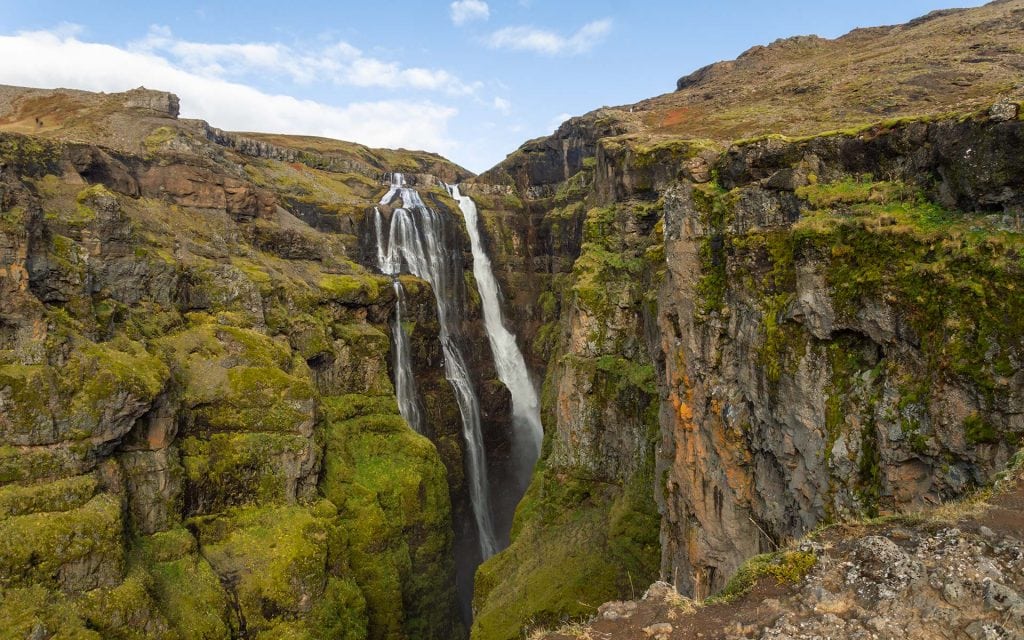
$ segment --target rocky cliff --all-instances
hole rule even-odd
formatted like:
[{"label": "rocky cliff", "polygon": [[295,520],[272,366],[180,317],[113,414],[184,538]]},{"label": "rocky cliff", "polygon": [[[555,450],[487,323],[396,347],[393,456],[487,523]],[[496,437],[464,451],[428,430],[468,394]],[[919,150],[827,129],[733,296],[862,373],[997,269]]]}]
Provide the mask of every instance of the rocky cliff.
[{"label": "rocky cliff", "polygon": [[[392,282],[358,265],[362,220],[383,191],[385,170],[457,180],[469,174],[434,155],[373,150],[331,141],[223,133],[200,122],[178,120],[176,97],[143,90],[111,95],[4,88],[0,160],[0,567],[0,614],[6,637],[147,638],[453,638],[463,634],[456,607],[453,547],[465,503],[458,410],[440,374],[434,296],[424,281],[404,277],[415,365],[423,380],[428,439],[411,431],[398,413],[390,377],[388,323],[394,304]],[[458,210],[444,190],[428,193],[437,207]]]},{"label": "rocky cliff", "polygon": [[[776,43],[682,80],[678,92],[628,107],[602,109],[567,122],[550,137],[532,141],[465,187],[481,204],[488,240],[523,339],[544,375],[546,445],[539,473],[518,512],[511,547],[478,572],[474,638],[510,638],[533,626],[593,615],[601,601],[638,594],[651,578],[661,577],[686,596],[702,599],[720,591],[751,556],[784,547],[824,524],[920,510],[962,496],[993,481],[1020,445],[1022,305],[1019,290],[1024,175],[1020,171],[1022,87],[1011,79],[1023,61],[1009,43],[1024,30],[1022,2],[998,2],[976,10],[937,14],[905,26],[860,31],[838,40],[798,39]],[[901,96],[916,75],[902,53],[936,45],[929,63],[939,75],[964,73],[969,52],[984,48],[993,55],[971,63],[972,91],[947,86],[882,113],[851,95],[847,77],[815,86],[811,98],[790,89],[789,81],[819,73],[876,44],[890,67],[871,86]],[[794,72],[777,83],[750,82],[753,76]],[[965,36],[953,50],[937,41],[954,31]],[[660,520],[659,541],[648,538],[654,519]],[[822,110],[803,118],[814,103]]]},{"label": "rocky cliff", "polygon": [[[373,230],[367,220],[392,171],[402,171],[447,223],[463,341],[485,344],[460,210],[436,180],[459,181],[479,205],[484,243],[504,292],[503,305],[541,390],[545,436],[541,461],[511,524],[510,546],[476,571],[472,638],[500,640],[599,613],[595,626],[567,632],[656,637],[810,637],[841,626],[848,637],[892,633],[892,625],[911,619],[920,638],[946,631],[991,639],[1021,633],[1019,517],[1020,474],[989,503],[987,491],[1020,447],[1024,426],[1024,239],[1023,0],[1001,0],[974,10],[941,12],[901,26],[859,30],[834,41],[805,37],[780,41],[683,77],[672,94],[571,119],[550,136],[531,141],[479,178],[430,153],[378,150],[325,139],[229,132],[180,118],[174,95],[141,89],[117,95],[0,87],[0,618],[17,638],[460,638],[475,558],[457,405],[444,376],[433,293],[426,282],[403,275],[412,358],[425,415],[424,436],[410,430],[396,406],[388,331],[395,303],[391,280],[373,272]],[[509,468],[509,398],[482,349],[470,349],[500,510],[512,511],[499,479]],[[694,608],[715,593],[721,608]],[[972,494],[962,512],[947,505]]]}]

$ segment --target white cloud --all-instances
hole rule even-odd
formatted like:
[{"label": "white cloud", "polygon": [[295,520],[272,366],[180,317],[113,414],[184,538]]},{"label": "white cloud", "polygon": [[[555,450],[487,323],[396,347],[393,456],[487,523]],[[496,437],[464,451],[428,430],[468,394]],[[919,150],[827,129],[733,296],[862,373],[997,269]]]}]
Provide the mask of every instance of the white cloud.
[{"label": "white cloud", "polygon": [[[0,37],[0,60],[17,60],[17,64],[0,65],[0,83],[50,88],[65,87],[108,92],[121,91],[142,85],[174,92],[181,98],[183,116],[206,119],[215,126],[227,129],[315,135],[356,141],[373,146],[419,148],[445,153],[455,147],[447,132],[448,121],[458,113],[456,109],[427,100],[390,100],[351,103],[339,106],[277,94],[270,94],[246,84],[227,80],[215,73],[202,73],[162,56],[154,49],[124,49],[109,45],[81,41],[66,29],[59,32],[38,31]],[[274,49],[255,48],[233,50],[230,56],[192,52],[207,70],[239,63],[253,69],[260,65],[279,66]],[[371,73],[372,69],[364,68],[359,73]]]},{"label": "white cloud", "polygon": [[474,93],[481,85],[477,83],[465,83],[447,70],[409,67],[367,56],[359,49],[343,41],[318,49],[298,50],[281,43],[212,43],[194,42],[175,38],[168,27],[154,25],[145,39],[132,43],[130,50],[166,56],[181,67],[198,75],[220,78],[242,78],[260,75],[282,77],[299,84],[325,82],[358,87],[410,88],[445,92],[451,95],[466,95]]},{"label": "white cloud", "polygon": [[510,101],[506,99],[499,97],[495,97],[492,102],[492,107],[504,115],[509,115],[511,112],[512,105]]},{"label": "white cloud", "polygon": [[603,19],[588,23],[571,35],[566,36],[550,31],[527,26],[506,27],[491,34],[486,41],[491,48],[530,51],[550,55],[578,55],[588,51],[598,44],[610,33],[612,26],[612,19]]},{"label": "white cloud", "polygon": [[460,26],[468,22],[476,20],[482,20],[486,21],[489,18],[490,12],[488,4],[482,0],[455,0],[450,5],[450,14],[452,21],[455,25]]}]

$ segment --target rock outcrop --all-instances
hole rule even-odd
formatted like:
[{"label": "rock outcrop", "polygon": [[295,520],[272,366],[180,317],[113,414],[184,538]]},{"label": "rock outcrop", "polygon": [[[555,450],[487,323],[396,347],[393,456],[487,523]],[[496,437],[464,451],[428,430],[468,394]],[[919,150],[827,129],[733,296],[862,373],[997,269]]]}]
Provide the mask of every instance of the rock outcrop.
[{"label": "rock outcrop", "polygon": [[[731,142],[664,135],[643,103],[632,109],[601,110],[570,121],[550,138],[531,142],[465,188],[479,200],[488,244],[523,340],[532,347],[534,365],[545,372],[545,423],[548,434],[541,470],[518,513],[511,548],[483,566],[477,582],[475,638],[511,638],[526,627],[593,613],[593,601],[627,596],[650,551],[637,531],[610,526],[619,515],[653,497],[661,519],[659,575],[686,596],[703,599],[721,590],[747,559],[800,537],[823,523],[913,511],[946,501],[991,482],[1021,443],[1021,301],[1018,289],[1022,198],[1020,97],[1014,94],[960,116],[905,118],[799,138],[771,135]],[[550,540],[568,540],[573,552],[555,577],[530,555],[539,548],[550,562],[564,551]],[[732,72],[728,64],[693,81],[715,88]],[[773,44],[775,48],[830,48],[819,40]],[[621,549],[640,564],[617,558],[604,566]],[[982,12],[1013,11],[1012,1]],[[982,14],[947,15],[970,22]],[[601,526],[609,535],[584,535]]]},{"label": "rock outcrop", "polygon": [[[34,136],[0,132],[0,532],[0,618],[11,637],[232,638],[450,638],[463,636],[455,595],[453,500],[462,500],[462,446],[456,405],[443,383],[425,396],[431,440],[412,432],[399,414],[390,377],[388,323],[394,304],[392,282],[357,265],[361,219],[384,190],[382,165],[397,158],[425,174],[439,166],[452,178],[467,174],[434,156],[366,153],[358,163],[320,163],[313,152],[286,153],[287,138],[276,141],[280,152],[245,155],[246,143],[220,147],[206,135],[209,126],[177,120],[177,99],[170,94],[140,90],[110,95],[6,90],[8,129],[33,112],[46,123],[75,110],[74,123]],[[406,284],[416,367],[436,379],[439,359],[433,293],[413,277]],[[128,123],[116,140],[80,138],[92,118]]]}]

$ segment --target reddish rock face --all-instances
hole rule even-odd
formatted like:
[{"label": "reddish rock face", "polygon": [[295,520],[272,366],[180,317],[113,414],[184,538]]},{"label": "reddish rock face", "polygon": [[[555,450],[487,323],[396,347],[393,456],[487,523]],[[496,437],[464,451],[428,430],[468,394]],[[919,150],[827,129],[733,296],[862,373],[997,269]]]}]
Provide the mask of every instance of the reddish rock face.
[{"label": "reddish rock face", "polygon": [[209,209],[223,209],[237,219],[269,217],[276,207],[276,198],[271,192],[255,187],[248,182],[225,176],[205,168],[179,164],[164,166],[151,166],[140,174],[138,181],[142,196],[169,200],[177,205]]}]

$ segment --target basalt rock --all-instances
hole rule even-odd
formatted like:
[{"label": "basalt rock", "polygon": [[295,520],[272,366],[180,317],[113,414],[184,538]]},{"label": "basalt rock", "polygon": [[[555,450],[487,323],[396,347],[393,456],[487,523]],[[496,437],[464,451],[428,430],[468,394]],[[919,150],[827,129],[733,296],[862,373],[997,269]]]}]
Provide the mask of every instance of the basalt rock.
[{"label": "basalt rock", "polygon": [[[459,638],[463,633],[456,608],[451,497],[461,498],[462,447],[453,399],[439,391],[428,398],[432,441],[413,433],[397,413],[390,376],[389,320],[394,301],[390,281],[359,266],[351,239],[312,228],[293,215],[279,177],[296,175],[307,193],[330,193],[312,204],[328,210],[344,199],[355,229],[384,188],[340,159],[315,170],[284,163],[266,148],[212,143],[196,123],[177,120],[177,99],[169,94],[139,90],[111,96],[4,89],[0,96],[16,118],[60,105],[77,110],[78,120],[43,137],[0,133],[0,531],[0,620],[17,620],[16,634],[31,638],[59,632],[84,637],[225,638],[260,634],[301,638]],[[423,338],[436,321],[430,288],[410,285],[413,310],[407,320],[420,326],[417,366],[435,376],[439,359],[436,341]],[[119,123],[118,136],[92,145],[79,125],[90,118]],[[423,165],[455,178],[466,172],[424,153]],[[368,152],[360,167],[384,167],[387,161]]]}]

